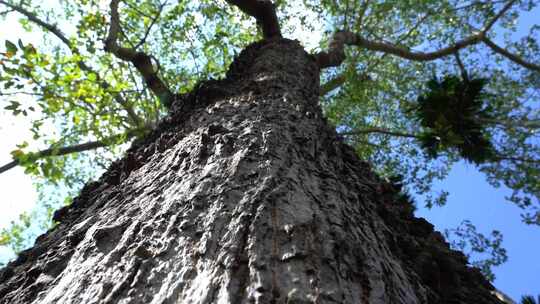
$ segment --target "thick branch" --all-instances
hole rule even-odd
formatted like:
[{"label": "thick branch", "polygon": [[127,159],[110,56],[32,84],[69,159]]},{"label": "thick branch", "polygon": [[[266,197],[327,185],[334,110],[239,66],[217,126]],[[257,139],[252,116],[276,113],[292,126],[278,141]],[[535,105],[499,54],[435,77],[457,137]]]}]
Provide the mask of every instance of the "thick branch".
[{"label": "thick branch", "polygon": [[230,4],[237,6],[242,12],[255,18],[258,24],[261,28],[265,39],[276,38],[282,37],[280,28],[274,5],[270,0],[225,0]]},{"label": "thick branch", "polygon": [[[78,48],[54,25],[46,22],[41,19],[35,14],[27,10],[21,6],[19,6],[0,0],[0,4],[3,4],[26,17],[30,21],[34,23],[55,35],[60,40],[64,43],[73,54],[77,55],[81,54]],[[135,112],[131,106],[118,94],[114,94],[114,98],[126,111],[129,117],[134,123],[137,126],[142,126],[141,119]],[[80,69],[86,72],[95,74],[99,85],[105,90],[108,90],[111,86],[108,82],[104,81],[96,71],[82,61],[78,61],[77,64]]]},{"label": "thick branch", "polygon": [[[330,80],[326,83],[321,85],[320,94],[318,95],[323,96],[328,93],[341,86],[347,80],[346,73],[342,72],[341,74]],[[410,30],[399,38],[397,43],[399,44],[410,36],[430,15],[429,13],[423,16]],[[384,53],[381,57],[374,61],[369,63],[368,68],[363,71],[362,80],[366,80],[369,79],[368,72],[372,69],[378,65],[389,53]],[[364,3],[363,10],[366,10],[369,0]],[[365,11],[359,16],[362,17]]]},{"label": "thick branch", "polygon": [[120,20],[118,11],[118,7],[120,0],[112,0],[110,4],[111,14],[110,26],[108,36],[105,41],[105,51],[110,52],[118,58],[125,61],[131,62],[139,72],[145,81],[148,87],[161,101],[164,105],[168,106],[171,104],[174,94],[170,91],[168,87],[157,75],[158,71],[154,67],[152,61],[152,57],[143,52],[135,50],[137,49],[121,47],[117,42],[120,29]]},{"label": "thick branch", "polygon": [[364,38],[357,34],[351,32],[344,31],[335,33],[328,52],[321,52],[315,55],[321,69],[330,67],[339,66],[345,59],[344,45],[353,45],[373,51],[378,51],[391,54],[406,59],[417,61],[430,61],[444,57],[453,54],[459,50],[482,41],[482,36],[481,32],[459,41],[454,44],[436,51],[426,53],[422,52],[415,52],[405,48],[394,45],[390,43],[371,41]]},{"label": "thick branch", "polygon": [[431,52],[417,52],[386,42],[372,41],[364,38],[359,34],[348,31],[342,31],[335,33],[330,44],[328,52],[321,52],[315,55],[321,69],[330,67],[339,66],[345,59],[344,45],[356,46],[373,51],[378,51],[415,61],[431,61],[454,54],[462,49],[480,42],[484,42],[493,49],[510,59],[526,67],[536,70],[536,66],[531,64],[525,65],[523,61],[518,57],[505,51],[501,48],[495,48],[489,44],[490,40],[486,38],[486,33],[492,28],[496,21],[502,17],[511,7],[517,0],[512,0],[507,3],[496,16],[488,21],[482,30],[464,39],[444,48]]}]

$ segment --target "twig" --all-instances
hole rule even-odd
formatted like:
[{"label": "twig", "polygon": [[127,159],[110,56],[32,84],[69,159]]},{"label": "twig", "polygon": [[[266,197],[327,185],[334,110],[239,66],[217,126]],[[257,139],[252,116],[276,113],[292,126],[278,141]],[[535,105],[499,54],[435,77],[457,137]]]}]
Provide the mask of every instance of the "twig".
[{"label": "twig", "polygon": [[149,35],[152,28],[160,17],[161,13],[162,13],[163,9],[167,2],[164,2],[162,5],[161,3],[156,14],[152,19],[151,17],[151,21],[143,36],[143,38],[136,44],[134,48],[137,49],[143,45],[146,41]]},{"label": "twig", "polygon": [[23,15],[27,17],[31,22],[35,23],[51,32],[61,40],[65,44],[71,49],[72,45],[68,38],[54,25],[45,22],[39,18],[33,13],[25,9],[21,6],[16,5],[2,0],[0,0],[0,4],[2,4],[13,10],[18,12]]},{"label": "twig", "polygon": [[494,160],[499,160],[497,161],[506,160],[516,162],[522,162],[527,163],[540,164],[540,160],[535,159],[531,159],[518,157],[514,157],[502,155],[498,155],[494,157]]},{"label": "twig", "polygon": [[469,80],[468,74],[462,61],[461,60],[460,55],[459,57],[459,52],[456,52],[455,54],[456,62],[460,70],[463,80],[464,81],[467,83]]},{"label": "twig", "polygon": [[494,18],[493,18],[485,25],[483,30],[482,31],[483,34],[485,35],[501,17],[518,1],[516,0],[511,0],[501,9]]},{"label": "twig", "polygon": [[0,16],[3,16],[9,14],[9,13],[15,11],[12,9],[7,9],[9,10],[0,11]]},{"label": "twig", "polygon": [[362,6],[361,6],[359,15],[358,19],[357,24],[359,27],[362,26],[363,21],[369,5],[370,4],[370,0],[365,0],[364,2],[363,0]]},{"label": "twig", "polygon": [[480,121],[483,123],[502,126],[506,128],[514,128],[518,127],[532,130],[536,130],[540,129],[540,119],[527,119],[516,117],[511,117],[508,119],[501,120],[493,119],[481,119]]},{"label": "twig", "polygon": [[411,138],[419,138],[419,136],[414,134],[407,133],[389,130],[381,128],[373,127],[370,128],[346,132],[339,133],[339,135],[358,135],[363,134],[376,133],[394,136],[400,137]]}]

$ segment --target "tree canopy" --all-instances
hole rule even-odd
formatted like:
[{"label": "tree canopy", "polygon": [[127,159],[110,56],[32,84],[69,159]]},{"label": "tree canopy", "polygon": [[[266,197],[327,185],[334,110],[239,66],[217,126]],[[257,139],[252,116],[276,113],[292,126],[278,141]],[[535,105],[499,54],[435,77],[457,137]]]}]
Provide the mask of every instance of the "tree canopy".
[{"label": "tree canopy", "polygon": [[[539,5],[537,1],[385,0],[328,0],[275,1],[278,20],[271,20],[258,27],[250,15],[261,19],[270,3],[265,1],[231,0],[223,1],[111,0],[46,1],[0,0],[0,15],[4,18],[16,15],[23,29],[43,36],[41,43],[5,40],[0,55],[0,92],[2,108],[30,122],[33,138],[23,140],[11,154],[13,161],[0,165],[0,174],[18,165],[35,178],[41,193],[40,204],[47,214],[42,222],[49,222],[51,210],[66,202],[88,180],[94,178],[125,149],[127,143],[148,133],[164,115],[172,100],[188,92],[203,80],[222,77],[233,58],[243,47],[257,40],[280,35],[301,40],[323,68],[321,75],[320,102],[328,118],[362,158],[368,160],[379,174],[390,179],[399,179],[407,192],[426,196],[426,205],[444,204],[447,193],[433,193],[433,182],[444,178],[455,163],[463,159],[476,165],[490,183],[497,187],[503,185],[514,191],[509,200],[521,207],[523,222],[540,226],[540,151],[539,147],[540,109],[536,103],[540,90],[540,55],[538,42],[540,26],[536,23],[524,32],[519,18],[530,13]],[[25,215],[22,221],[0,235],[0,244],[10,244],[17,250],[26,244],[21,232],[33,222]],[[274,23],[281,24],[281,33],[276,33]]]}]

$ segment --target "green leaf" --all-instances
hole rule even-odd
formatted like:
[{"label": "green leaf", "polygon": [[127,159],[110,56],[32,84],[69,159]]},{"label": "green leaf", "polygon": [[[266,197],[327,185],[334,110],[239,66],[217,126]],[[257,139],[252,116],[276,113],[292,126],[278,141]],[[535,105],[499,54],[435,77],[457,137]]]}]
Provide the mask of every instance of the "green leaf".
[{"label": "green leaf", "polygon": [[9,105],[5,107],[4,108],[4,109],[12,111],[18,111],[18,109],[21,104],[19,102],[15,101],[10,101],[10,105]]},{"label": "green leaf", "polygon": [[20,158],[24,157],[24,153],[21,149],[17,149],[10,152],[10,153],[14,159],[22,159]]},{"label": "green leaf", "polygon": [[6,50],[9,55],[8,54],[8,58],[17,53],[17,46],[13,43],[8,40],[6,40],[5,43]]},{"label": "green leaf", "polygon": [[20,49],[25,49],[25,47],[21,39],[18,39],[17,43]]}]

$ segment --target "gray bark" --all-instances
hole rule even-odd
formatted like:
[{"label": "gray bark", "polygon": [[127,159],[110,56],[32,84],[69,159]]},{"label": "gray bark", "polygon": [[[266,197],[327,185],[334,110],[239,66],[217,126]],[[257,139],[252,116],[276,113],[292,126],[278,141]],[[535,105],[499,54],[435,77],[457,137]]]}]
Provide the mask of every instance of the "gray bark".
[{"label": "gray bark", "polygon": [[231,67],[225,80],[205,82],[189,95],[179,97],[172,107],[171,113],[149,137],[134,144],[125,157],[115,163],[99,181],[87,184],[73,204],[54,213],[57,227],[38,238],[34,247],[26,251],[0,272],[0,303],[409,303],[500,303],[492,294],[492,286],[474,269],[468,268],[463,254],[450,250],[440,234],[424,219],[413,218],[411,204],[399,196],[397,187],[380,180],[336,134],[326,122],[318,105],[319,76],[317,62],[295,42],[282,39],[257,43],[244,50]]}]

